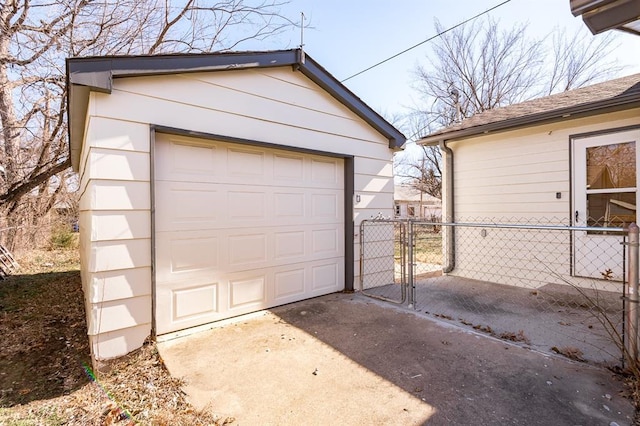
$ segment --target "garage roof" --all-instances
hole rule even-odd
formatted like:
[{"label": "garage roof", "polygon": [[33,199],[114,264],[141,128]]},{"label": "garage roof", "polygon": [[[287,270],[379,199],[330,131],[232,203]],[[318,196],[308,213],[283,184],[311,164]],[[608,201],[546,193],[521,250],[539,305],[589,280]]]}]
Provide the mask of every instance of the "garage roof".
[{"label": "garage roof", "polygon": [[482,112],[421,138],[418,143],[426,145],[433,145],[442,140],[446,141],[465,138],[498,131],[510,130],[515,128],[562,120],[588,116],[621,110],[640,107],[640,74],[632,75],[589,86]]},{"label": "garage roof", "polygon": [[291,66],[302,73],[351,110],[388,139],[390,148],[399,148],[406,142],[406,137],[398,130],[348,89],[315,61],[300,49],[259,52],[231,52],[207,54],[185,54],[142,56],[118,56],[71,58],[66,61],[67,75],[70,153],[72,164],[76,169],[79,161],[89,95],[90,91],[111,93],[114,78],[140,76],[163,75],[194,72],[225,71],[239,69]]}]

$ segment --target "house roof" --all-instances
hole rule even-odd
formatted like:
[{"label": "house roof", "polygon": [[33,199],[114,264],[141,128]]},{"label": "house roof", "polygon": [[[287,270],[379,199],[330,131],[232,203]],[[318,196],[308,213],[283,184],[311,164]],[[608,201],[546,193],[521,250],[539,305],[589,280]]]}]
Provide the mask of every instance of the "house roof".
[{"label": "house roof", "polygon": [[501,131],[543,123],[588,116],[632,108],[640,107],[640,73],[601,83],[503,107],[485,111],[421,138],[418,143],[428,145],[433,145],[443,141],[459,139],[497,131]]},{"label": "house roof", "polygon": [[406,141],[406,137],[398,130],[342,84],[314,60],[300,49],[258,52],[232,52],[205,54],[179,54],[144,56],[117,56],[70,58],[66,61],[67,74],[70,152],[72,163],[75,169],[79,161],[89,95],[91,91],[111,93],[114,78],[141,76],[168,75],[177,73],[206,72],[289,66],[305,75],[388,139],[390,148],[400,148]]}]

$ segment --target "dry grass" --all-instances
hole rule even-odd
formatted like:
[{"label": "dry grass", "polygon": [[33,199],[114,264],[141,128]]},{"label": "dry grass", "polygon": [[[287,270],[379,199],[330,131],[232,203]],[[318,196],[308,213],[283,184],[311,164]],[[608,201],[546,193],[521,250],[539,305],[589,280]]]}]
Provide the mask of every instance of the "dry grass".
[{"label": "dry grass", "polygon": [[586,362],[583,356],[583,352],[579,349],[574,347],[563,347],[559,348],[555,346],[551,348],[552,351],[565,357],[577,361],[582,362]]},{"label": "dry grass", "polygon": [[520,342],[524,343],[528,345],[530,344],[530,341],[526,335],[525,335],[523,330],[519,330],[518,333],[508,332],[504,332],[499,334],[498,337],[504,340],[507,340],[515,342]]},{"label": "dry grass", "polygon": [[149,342],[141,349],[112,363],[108,373],[94,375],[89,367],[90,359],[81,286],[76,250],[32,251],[28,253],[18,253],[16,257],[21,266],[19,273],[0,283],[0,334],[4,337],[0,348],[0,425],[117,425],[142,424],[167,425],[219,425],[231,423],[234,419],[220,418],[208,411],[196,411],[186,400],[179,381],[169,375],[153,343]]}]

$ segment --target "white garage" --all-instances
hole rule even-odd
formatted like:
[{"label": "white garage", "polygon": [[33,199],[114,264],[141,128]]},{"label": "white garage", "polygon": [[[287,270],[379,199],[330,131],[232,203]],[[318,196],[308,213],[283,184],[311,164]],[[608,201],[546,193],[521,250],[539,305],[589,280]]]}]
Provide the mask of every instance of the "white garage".
[{"label": "white garage", "polygon": [[361,220],[380,214],[391,217],[393,206],[392,153],[405,142],[405,137],[299,49],[282,51],[193,55],[81,58],[68,60],[70,149],[71,163],[80,176],[80,226],[82,275],[92,353],[96,360],[121,356],[140,346],[148,336],[174,336],[212,326],[217,321],[324,294],[353,289],[359,267],[356,254],[359,250],[356,230]]}]

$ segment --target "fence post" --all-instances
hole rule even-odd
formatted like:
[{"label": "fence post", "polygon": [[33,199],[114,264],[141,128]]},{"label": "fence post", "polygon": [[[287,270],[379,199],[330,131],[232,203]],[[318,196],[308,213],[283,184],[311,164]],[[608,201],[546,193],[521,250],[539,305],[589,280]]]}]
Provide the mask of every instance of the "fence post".
[{"label": "fence post", "polygon": [[414,231],[413,222],[410,220],[408,220],[408,236],[407,243],[408,247],[407,254],[407,264],[408,286],[407,290],[408,296],[408,302],[409,308],[414,308],[415,299],[414,294],[414,263],[413,265],[414,257]]},{"label": "fence post", "polygon": [[633,223],[628,227],[629,243],[628,241],[629,274],[629,279],[627,299],[628,303],[627,318],[627,323],[628,339],[626,339],[626,348],[628,356],[632,357],[631,362],[635,362],[638,358],[638,305],[639,297],[638,293],[639,283],[639,266],[640,261],[639,256],[640,229],[637,224]]}]

